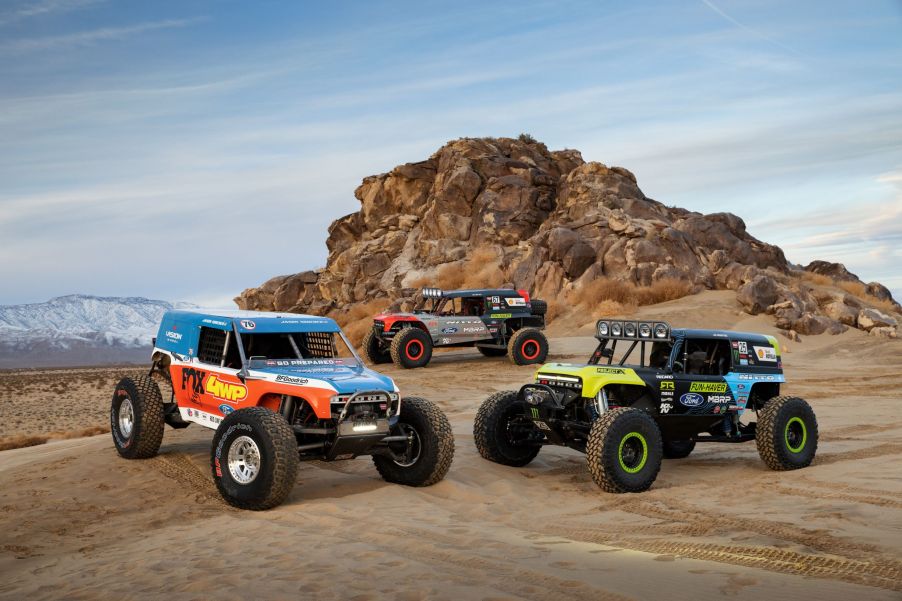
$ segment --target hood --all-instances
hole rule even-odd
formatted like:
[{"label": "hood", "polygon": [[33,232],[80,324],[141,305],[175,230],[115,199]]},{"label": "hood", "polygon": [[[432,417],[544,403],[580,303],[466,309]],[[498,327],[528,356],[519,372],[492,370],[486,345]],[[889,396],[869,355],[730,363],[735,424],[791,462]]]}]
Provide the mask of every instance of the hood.
[{"label": "hood", "polygon": [[337,390],[339,394],[354,393],[359,391],[376,390],[397,391],[392,378],[361,366],[323,365],[307,365],[305,366],[275,367],[268,367],[261,369],[254,369],[254,371],[269,375],[281,375],[312,380],[318,380],[329,384]]},{"label": "hood", "polygon": [[548,363],[540,367],[536,373],[536,379],[540,379],[544,375],[555,375],[577,377],[582,381],[584,396],[594,396],[600,388],[608,384],[629,384],[645,386],[644,380],[638,376],[634,367],[614,365],[592,365],[580,364]]}]

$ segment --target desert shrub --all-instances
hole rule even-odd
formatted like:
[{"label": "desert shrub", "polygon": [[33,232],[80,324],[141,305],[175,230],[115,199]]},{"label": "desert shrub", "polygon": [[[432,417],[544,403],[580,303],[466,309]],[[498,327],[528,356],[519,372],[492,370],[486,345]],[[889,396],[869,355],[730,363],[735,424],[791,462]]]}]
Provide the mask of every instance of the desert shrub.
[{"label": "desert shrub", "polygon": [[831,285],[835,282],[829,277],[825,275],[806,271],[801,271],[801,279],[817,285]]},{"label": "desert shrub", "polygon": [[345,310],[334,310],[327,315],[336,320],[342,328],[352,344],[359,347],[368,330],[372,327],[372,317],[388,308],[390,301],[387,297],[366,302],[351,305]]},{"label": "desert shrub", "polygon": [[579,288],[574,289],[568,293],[567,300],[571,305],[578,306],[597,312],[602,304],[606,301],[617,305],[604,305],[609,308],[618,306],[625,311],[632,312],[637,306],[650,305],[677,299],[693,293],[693,286],[689,281],[672,278],[666,278],[647,286],[638,286],[630,282],[605,278],[599,278]]},{"label": "desert shrub", "polygon": [[436,271],[435,276],[422,276],[411,281],[409,285],[414,288],[420,288],[426,286],[436,287],[448,290],[460,289],[497,287],[499,282],[504,280],[504,276],[497,253],[490,248],[478,248],[467,259],[442,265]]},{"label": "desert shrub", "polygon": [[518,140],[524,143],[529,144],[533,144],[538,143],[536,139],[528,133],[522,133],[518,136]]},{"label": "desert shrub", "polygon": [[865,285],[859,282],[849,281],[836,281],[835,285],[846,292],[883,312],[898,313],[897,307],[890,301],[878,298],[868,293]]}]

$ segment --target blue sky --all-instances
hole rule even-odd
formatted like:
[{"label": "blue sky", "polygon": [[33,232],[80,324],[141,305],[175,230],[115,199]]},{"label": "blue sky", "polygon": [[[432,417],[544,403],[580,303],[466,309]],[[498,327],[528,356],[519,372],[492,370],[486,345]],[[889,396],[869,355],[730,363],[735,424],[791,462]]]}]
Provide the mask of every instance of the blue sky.
[{"label": "blue sky", "polygon": [[880,280],[902,294],[902,2],[762,2],[715,0],[676,2],[386,2],[338,3],[205,1],[5,0],[0,10],[0,304],[35,302],[63,294],[133,295],[219,304],[270,277],[324,265],[326,228],[332,220],[359,208],[352,192],[364,176],[427,157],[447,140],[465,136],[515,136],[525,131],[554,148],[578,148],[585,158],[632,169],[647,196],[702,212],[731,211],[743,217],[754,235],[783,247],[790,260],[800,263],[819,258],[844,262],[865,280]]}]

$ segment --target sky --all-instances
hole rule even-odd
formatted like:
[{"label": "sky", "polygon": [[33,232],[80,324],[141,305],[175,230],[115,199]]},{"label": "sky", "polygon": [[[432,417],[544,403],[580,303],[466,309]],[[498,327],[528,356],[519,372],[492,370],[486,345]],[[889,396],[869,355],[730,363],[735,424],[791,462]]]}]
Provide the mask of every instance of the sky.
[{"label": "sky", "polygon": [[134,296],[225,306],[241,291],[269,278],[325,265],[327,224],[360,208],[352,193],[363,177],[426,158],[451,138],[530,134],[553,149],[577,148],[584,158],[633,170],[646,196],[703,213],[727,211],[741,215],[753,236],[782,247],[791,261],[803,264],[817,258],[844,263],[865,281],[880,280],[902,298],[902,1],[862,2],[709,0],[670,2],[430,2],[320,2],[211,0],[0,0],[0,304],[38,302],[69,293]]}]

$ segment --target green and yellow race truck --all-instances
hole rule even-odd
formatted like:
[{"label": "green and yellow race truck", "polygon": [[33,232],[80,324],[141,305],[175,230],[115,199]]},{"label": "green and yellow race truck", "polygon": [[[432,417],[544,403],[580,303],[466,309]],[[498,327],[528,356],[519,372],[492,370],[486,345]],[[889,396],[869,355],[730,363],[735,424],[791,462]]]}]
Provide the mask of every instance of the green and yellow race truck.
[{"label": "green and yellow race truck", "polygon": [[510,466],[523,466],[534,460],[543,445],[561,445],[585,453],[590,474],[597,485],[607,492],[640,492],[652,487],[664,458],[685,458],[699,442],[737,443],[755,440],[762,460],[774,471],[808,467],[816,453],[819,430],[813,410],[803,398],[780,395],[780,387],[785,381],[779,344],[773,336],[720,330],[674,329],[662,321],[602,320],[596,323],[597,346],[586,364],[547,363],[537,370],[534,381],[515,391],[498,392],[482,402],[474,424],[475,444],[484,459]]}]

